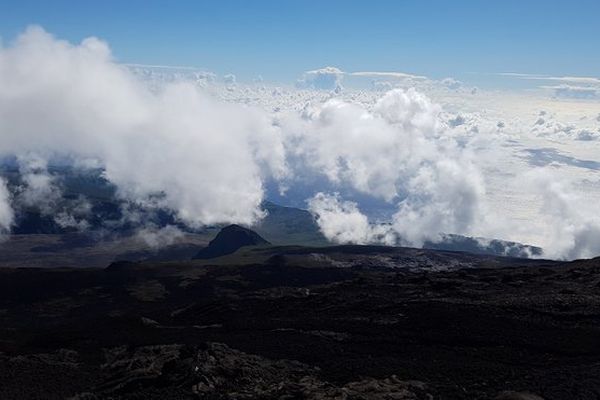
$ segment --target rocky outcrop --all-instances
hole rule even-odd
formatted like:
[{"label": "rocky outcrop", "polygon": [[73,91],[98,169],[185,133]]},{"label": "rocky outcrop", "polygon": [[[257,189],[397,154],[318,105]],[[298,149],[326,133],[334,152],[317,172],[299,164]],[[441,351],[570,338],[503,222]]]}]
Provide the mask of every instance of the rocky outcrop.
[{"label": "rocky outcrop", "polygon": [[208,259],[222,256],[233,253],[242,247],[249,246],[269,245],[270,243],[255,232],[249,229],[236,225],[229,225],[221,230],[213,240],[209,242],[209,245],[205,248],[199,251],[193,259]]},{"label": "rocky outcrop", "polygon": [[180,345],[144,346],[133,350],[122,347],[106,350],[106,362],[102,368],[109,378],[89,392],[81,393],[73,399],[80,400],[150,398],[188,398],[193,397],[205,399],[289,399],[328,400],[341,399],[372,400],[385,399],[410,400],[433,399],[424,383],[403,381],[394,376],[383,379],[366,379],[341,385],[332,384],[320,378],[320,369],[295,361],[285,360],[272,360],[238,351],[220,343],[208,343],[202,348]]}]

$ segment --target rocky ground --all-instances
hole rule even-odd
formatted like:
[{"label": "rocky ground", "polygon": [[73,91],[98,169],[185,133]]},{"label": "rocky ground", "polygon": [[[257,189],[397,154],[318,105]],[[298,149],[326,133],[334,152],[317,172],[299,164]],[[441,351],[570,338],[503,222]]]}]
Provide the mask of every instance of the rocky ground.
[{"label": "rocky ground", "polygon": [[233,261],[217,265],[195,262],[161,263],[115,263],[105,269],[0,269],[0,399],[446,399],[599,399],[600,391],[600,259],[565,263],[477,257],[458,253],[408,250],[386,251],[356,246],[331,250],[270,249],[271,255],[260,262],[237,266]]}]

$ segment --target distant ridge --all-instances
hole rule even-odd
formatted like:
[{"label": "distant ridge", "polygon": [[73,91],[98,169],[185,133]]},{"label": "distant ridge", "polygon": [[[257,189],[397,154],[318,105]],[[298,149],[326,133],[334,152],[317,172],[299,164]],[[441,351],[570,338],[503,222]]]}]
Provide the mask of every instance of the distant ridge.
[{"label": "distant ridge", "polygon": [[193,258],[196,259],[208,259],[222,256],[233,253],[242,247],[248,246],[269,245],[270,243],[255,232],[251,230],[238,225],[230,225],[223,228],[212,241],[210,241],[208,246],[199,251]]}]

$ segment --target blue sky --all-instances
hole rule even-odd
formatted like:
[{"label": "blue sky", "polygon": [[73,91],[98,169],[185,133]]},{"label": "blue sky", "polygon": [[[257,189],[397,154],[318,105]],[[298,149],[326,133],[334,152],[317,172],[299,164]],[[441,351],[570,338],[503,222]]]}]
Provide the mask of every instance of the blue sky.
[{"label": "blue sky", "polygon": [[600,76],[600,23],[600,2],[596,0],[578,1],[426,1],[143,1],[67,1],[63,0],[43,1],[2,1],[0,8],[0,35],[6,44],[29,24],[37,24],[59,37],[75,42],[92,35],[107,40],[119,62],[197,66],[219,73],[233,73],[243,80],[249,80],[260,74],[269,81],[288,81],[296,79],[303,71],[333,65],[347,71],[401,71],[439,78],[450,76],[473,81],[506,79],[485,75],[496,72],[516,72],[553,75]]}]

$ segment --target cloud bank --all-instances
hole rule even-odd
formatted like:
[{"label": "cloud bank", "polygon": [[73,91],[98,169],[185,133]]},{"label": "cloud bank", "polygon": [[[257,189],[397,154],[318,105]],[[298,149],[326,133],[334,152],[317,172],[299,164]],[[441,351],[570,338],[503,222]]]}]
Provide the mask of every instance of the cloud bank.
[{"label": "cloud bank", "polygon": [[[123,210],[126,219],[136,219],[136,207],[171,210],[178,221],[194,227],[220,223],[251,224],[265,215],[261,207],[267,185],[276,185],[282,192],[306,182],[320,182],[304,198],[326,237],[338,243],[376,243],[418,246],[440,240],[445,233],[519,240],[512,236],[537,227],[514,226],[489,210],[488,197],[489,166],[515,145],[513,132],[517,122],[481,111],[469,112],[459,105],[449,112],[416,89],[393,89],[383,93],[309,90],[341,88],[342,78],[350,76],[420,82],[425,90],[445,90],[446,95],[463,98],[462,83],[448,79],[439,82],[408,74],[373,72],[347,73],[333,67],[307,72],[300,81],[301,91],[260,86],[246,87],[230,76],[219,79],[213,74],[182,67],[120,65],[114,61],[106,43],[91,37],[75,45],[58,39],[37,27],[27,29],[14,43],[0,50],[0,157],[16,157],[20,178],[16,187],[0,179],[0,231],[7,232],[20,211],[35,206],[60,225],[85,230],[89,206],[85,199],[76,199],[65,209],[61,183],[47,169],[55,159],[78,168],[99,168],[129,208]],[[546,256],[571,258],[599,253],[600,223],[582,200],[570,195],[570,182],[557,185],[531,183],[553,179],[553,171],[545,169],[533,178],[516,175],[511,178],[523,193],[540,198],[541,214],[553,231],[545,238]],[[597,139],[597,127],[576,129],[550,121],[549,115],[535,115],[543,121],[528,123],[526,131],[537,137],[562,137],[592,143]],[[388,220],[369,220],[357,198],[377,200],[392,209]],[[163,233],[158,226],[146,226],[138,236],[154,246],[180,234],[176,226]],[[252,106],[254,96],[263,107]],[[214,89],[224,82],[223,90]]]}]

